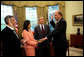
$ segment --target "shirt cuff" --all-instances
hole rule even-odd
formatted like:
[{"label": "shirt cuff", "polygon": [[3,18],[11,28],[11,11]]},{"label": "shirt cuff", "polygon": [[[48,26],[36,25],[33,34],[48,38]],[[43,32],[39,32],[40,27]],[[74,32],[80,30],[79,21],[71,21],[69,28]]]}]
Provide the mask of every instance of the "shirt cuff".
[{"label": "shirt cuff", "polygon": [[38,42],[37,46],[41,45],[39,44]]},{"label": "shirt cuff", "polygon": [[49,39],[47,37],[44,38]]}]

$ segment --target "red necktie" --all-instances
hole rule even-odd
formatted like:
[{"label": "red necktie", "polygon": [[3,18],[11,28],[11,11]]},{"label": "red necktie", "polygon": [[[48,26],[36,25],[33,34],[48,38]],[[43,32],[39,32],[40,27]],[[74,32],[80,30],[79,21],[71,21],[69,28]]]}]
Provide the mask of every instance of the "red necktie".
[{"label": "red necktie", "polygon": [[56,24],[57,27],[58,23],[58,21]]},{"label": "red necktie", "polygon": [[44,35],[44,29],[42,24],[42,32]]}]

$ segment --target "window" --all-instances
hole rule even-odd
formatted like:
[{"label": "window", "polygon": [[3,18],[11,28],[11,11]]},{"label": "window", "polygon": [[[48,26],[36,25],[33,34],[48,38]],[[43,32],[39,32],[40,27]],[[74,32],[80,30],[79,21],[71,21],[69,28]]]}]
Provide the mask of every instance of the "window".
[{"label": "window", "polygon": [[50,30],[52,31],[53,29],[52,25],[50,24],[51,18],[51,13],[53,15],[53,19],[55,23],[57,22],[55,22],[56,21],[55,18],[54,17],[54,12],[57,10],[59,10],[59,6],[57,5],[55,6],[49,6],[48,9],[48,17]]},{"label": "window", "polygon": [[34,31],[35,26],[38,24],[37,19],[37,8],[35,7],[26,7],[26,20],[30,20],[31,22],[31,30]]},{"label": "window", "polygon": [[12,6],[5,5],[1,5],[1,31],[5,28],[6,24],[5,25],[4,18],[8,15],[13,15],[13,10]]}]

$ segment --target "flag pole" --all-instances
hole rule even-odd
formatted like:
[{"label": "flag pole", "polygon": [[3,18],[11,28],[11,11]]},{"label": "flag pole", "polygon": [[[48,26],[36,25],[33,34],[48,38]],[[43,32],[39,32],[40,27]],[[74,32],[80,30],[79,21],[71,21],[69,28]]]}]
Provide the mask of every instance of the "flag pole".
[{"label": "flag pole", "polygon": [[16,7],[15,9],[15,21],[16,19],[15,30],[18,35],[19,35],[18,28],[17,20],[17,16]]}]

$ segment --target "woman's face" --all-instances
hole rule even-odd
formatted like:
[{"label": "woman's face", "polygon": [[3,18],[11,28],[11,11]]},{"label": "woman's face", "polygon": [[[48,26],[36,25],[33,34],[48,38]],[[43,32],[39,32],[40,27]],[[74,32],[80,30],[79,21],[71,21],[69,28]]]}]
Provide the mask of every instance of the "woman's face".
[{"label": "woman's face", "polygon": [[28,29],[30,29],[31,25],[30,23],[28,26]]}]

